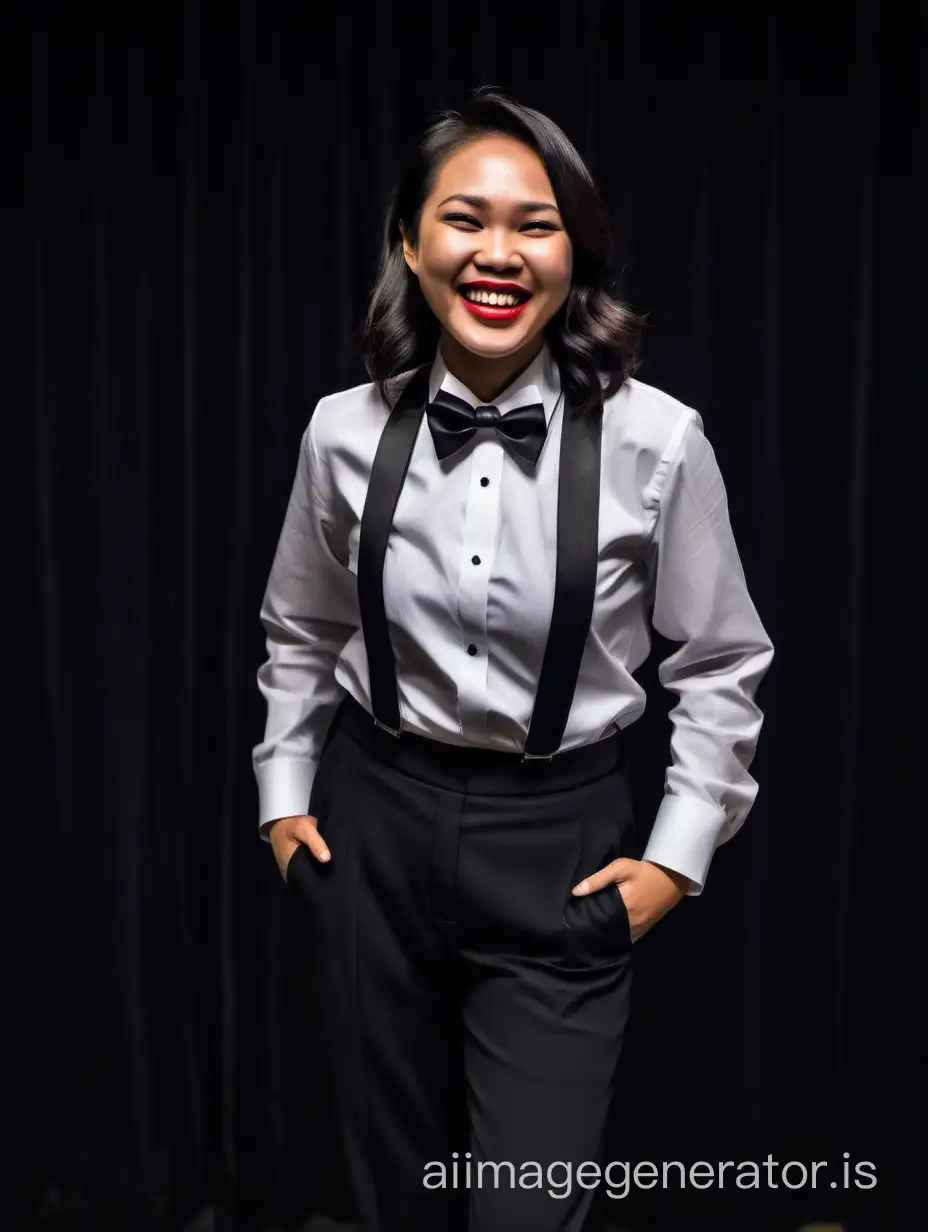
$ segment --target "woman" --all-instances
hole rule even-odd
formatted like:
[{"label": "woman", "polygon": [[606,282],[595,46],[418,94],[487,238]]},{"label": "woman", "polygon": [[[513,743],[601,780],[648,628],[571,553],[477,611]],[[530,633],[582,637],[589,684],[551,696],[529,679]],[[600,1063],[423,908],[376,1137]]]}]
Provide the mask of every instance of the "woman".
[{"label": "woman", "polygon": [[[270,656],[257,675],[269,711],[264,741],[254,749],[262,831],[301,910],[325,1049],[319,1068],[333,1075],[339,1133],[361,1232],[579,1230],[589,1210],[629,1004],[633,943],[684,897],[701,893],[713,851],[740,827],[758,790],[748,772],[763,719],[753,697],[773,652],[746,588],[716,462],[696,411],[632,377],[638,323],[608,292],[609,229],[605,209],[581,157],[553,121],[486,88],[428,129],[394,196],[363,340],[370,383],[322,398],[303,437],[297,474],[261,612]],[[621,732],[642,713],[646,699],[631,674],[648,655],[650,626],[681,645],[663,664],[661,681],[678,694],[665,797],[638,859]]]}]

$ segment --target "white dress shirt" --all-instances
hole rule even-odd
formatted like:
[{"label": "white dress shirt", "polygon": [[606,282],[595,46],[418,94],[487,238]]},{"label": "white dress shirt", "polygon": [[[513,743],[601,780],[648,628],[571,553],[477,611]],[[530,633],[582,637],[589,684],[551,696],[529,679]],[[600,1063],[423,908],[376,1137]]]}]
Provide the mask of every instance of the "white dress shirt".
[{"label": "white dress shirt", "polygon": [[[764,717],[753,697],[774,653],[748,592],[730,523],[722,477],[698,412],[653,387],[632,378],[604,403],[598,571],[593,616],[561,751],[596,741],[634,722],[645,709],[646,695],[632,675],[650,651],[649,608],[654,629],[680,645],[660,666],[660,681],[677,695],[664,793],[643,857],[690,877],[692,895],[701,893],[714,850],[738,831],[756,798],[757,786],[749,771]],[[493,429],[481,429],[453,457],[439,462],[424,413],[395,515],[384,567],[384,602],[395,654],[403,730],[453,744],[521,752],[527,734],[552,612],[555,576],[558,474],[563,403],[557,367],[547,346],[493,404],[502,412],[535,400],[543,403],[549,430],[534,474],[514,459]],[[259,792],[259,824],[305,812],[324,737],[346,691],[370,712],[368,664],[360,624],[356,574],[361,517],[374,454],[389,412],[370,383],[321,398],[303,435],[296,476],[261,610],[269,654],[257,678],[268,708],[265,737],[252,754]],[[448,372],[439,350],[431,369],[430,399],[441,387],[477,406],[481,401]]]}]

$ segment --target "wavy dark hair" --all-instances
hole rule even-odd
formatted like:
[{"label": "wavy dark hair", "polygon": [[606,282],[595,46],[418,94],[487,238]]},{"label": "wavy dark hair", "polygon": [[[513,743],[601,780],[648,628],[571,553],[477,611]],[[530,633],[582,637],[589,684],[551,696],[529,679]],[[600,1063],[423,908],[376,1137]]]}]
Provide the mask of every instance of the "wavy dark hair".
[{"label": "wavy dark hair", "polygon": [[380,264],[360,338],[365,368],[386,402],[392,401],[391,378],[434,358],[441,326],[422,294],[418,280],[404,261],[401,222],[413,244],[417,244],[421,208],[445,159],[463,145],[490,135],[509,135],[536,151],[546,170],[573,249],[572,285],[564,303],[545,328],[546,339],[560,371],[562,385],[569,404],[580,414],[591,409],[599,399],[615,393],[635,370],[645,321],[616,299],[610,271],[613,249],[611,226],[605,205],[588,167],[562,129],[543,113],[520,104],[491,86],[477,89],[462,111],[445,111],[431,124],[409,158],[392,195],[386,218]]}]

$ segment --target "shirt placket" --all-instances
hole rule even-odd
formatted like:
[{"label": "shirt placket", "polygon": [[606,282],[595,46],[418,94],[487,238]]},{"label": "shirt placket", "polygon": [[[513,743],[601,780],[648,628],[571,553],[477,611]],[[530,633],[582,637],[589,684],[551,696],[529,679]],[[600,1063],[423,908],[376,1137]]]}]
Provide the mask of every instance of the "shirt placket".
[{"label": "shirt placket", "polygon": [[458,583],[458,610],[461,634],[460,669],[457,675],[459,710],[463,735],[471,740],[485,742],[487,738],[488,676],[487,612],[489,582],[493,566],[500,510],[501,482],[504,460],[504,446],[494,438],[478,442],[473,449],[469,462],[470,476],[464,520]]}]

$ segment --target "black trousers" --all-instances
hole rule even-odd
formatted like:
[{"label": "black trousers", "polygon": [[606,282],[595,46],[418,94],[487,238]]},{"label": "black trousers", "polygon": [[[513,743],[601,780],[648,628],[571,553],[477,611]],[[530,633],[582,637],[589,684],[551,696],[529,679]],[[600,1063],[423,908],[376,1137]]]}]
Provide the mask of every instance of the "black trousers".
[{"label": "black trousers", "polygon": [[578,1232],[594,1198],[595,1171],[578,1165],[601,1162],[604,1132],[630,999],[632,947],[625,904],[614,886],[578,900],[570,887],[617,856],[634,853],[633,817],[620,735],[548,760],[522,762],[521,755],[453,746],[405,734],[398,739],[378,727],[351,697],[337,714],[314,781],[310,807],[333,855],[324,865],[301,846],[287,872],[288,893],[295,894],[319,1024],[324,1067],[334,1094],[332,1113],[361,1232]]}]

